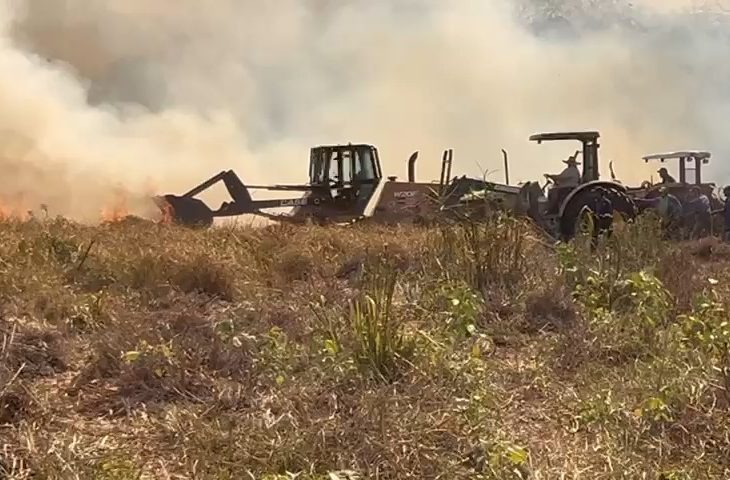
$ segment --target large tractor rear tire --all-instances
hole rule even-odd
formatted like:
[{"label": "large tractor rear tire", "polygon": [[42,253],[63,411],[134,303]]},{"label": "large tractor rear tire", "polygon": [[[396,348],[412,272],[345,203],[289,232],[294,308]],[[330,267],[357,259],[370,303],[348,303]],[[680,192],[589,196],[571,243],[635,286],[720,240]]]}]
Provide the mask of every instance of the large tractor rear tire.
[{"label": "large tractor rear tire", "polygon": [[604,185],[597,185],[582,190],[578,192],[571,198],[566,206],[560,219],[560,234],[563,240],[567,241],[573,238],[576,233],[576,225],[584,208],[587,207],[592,210],[598,199],[601,195],[606,195],[611,203],[614,214],[618,212],[628,221],[634,220],[638,214],[637,206],[629,196],[618,188]]}]

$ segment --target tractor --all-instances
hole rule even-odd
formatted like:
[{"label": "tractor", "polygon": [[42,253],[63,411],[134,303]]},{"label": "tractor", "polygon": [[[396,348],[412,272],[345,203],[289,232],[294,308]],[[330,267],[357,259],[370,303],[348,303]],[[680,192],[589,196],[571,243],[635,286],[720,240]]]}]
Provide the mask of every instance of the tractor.
[{"label": "tractor", "polygon": [[[650,200],[659,197],[662,188],[676,197],[680,202],[685,203],[691,187],[695,186],[711,200],[712,209],[722,208],[723,203],[716,193],[716,185],[712,183],[702,183],[702,166],[709,164],[711,153],[704,151],[679,151],[647,155],[642,158],[647,163],[656,160],[663,164],[669,160],[677,160],[679,168],[679,178],[676,182],[654,184],[650,181],[643,182],[640,187],[628,188],[629,194],[635,197]],[[694,173],[692,180],[687,179],[690,172]]]},{"label": "tractor", "polygon": [[[570,240],[576,233],[576,229],[587,212],[596,212],[598,201],[606,199],[611,207],[613,213],[619,212],[627,221],[633,220],[638,212],[635,202],[628,196],[626,187],[615,181],[599,180],[599,132],[593,131],[544,133],[530,136],[530,140],[541,144],[547,141],[579,141],[583,149],[577,151],[573,158],[581,154],[583,159],[579,183],[573,186],[560,186],[552,185],[551,191],[546,190],[551,183],[550,178],[543,187],[537,182],[527,182],[520,187],[516,200],[509,202],[517,212],[524,212],[553,237],[563,240]],[[483,193],[479,192],[471,195],[471,201]],[[483,196],[489,196],[488,188]]]},{"label": "tractor", "polygon": [[[444,150],[440,181],[416,182],[415,177],[415,166],[418,156],[417,151],[408,159],[408,181],[400,181],[395,177],[383,178],[378,149],[370,144],[349,144],[311,147],[309,161],[309,180],[306,184],[290,185],[246,186],[232,169],[221,172],[182,195],[170,194],[154,197],[155,204],[175,223],[190,226],[210,227],[216,218],[252,214],[278,221],[301,223],[310,221],[316,223],[347,223],[367,219],[381,223],[396,223],[413,222],[440,214],[443,209],[457,204],[459,199],[472,190],[484,189],[488,182],[464,176],[450,179],[453,160],[453,150]],[[196,196],[222,180],[232,200],[213,210]],[[267,200],[254,200],[251,195],[251,190],[304,193],[298,198]],[[503,185],[495,189],[494,196],[507,200],[516,199],[519,188]],[[270,213],[276,209],[290,209],[289,213]]]},{"label": "tractor", "polygon": [[691,189],[696,188],[709,199],[711,208],[714,213],[712,223],[712,231],[722,231],[722,217],[716,213],[721,212],[724,206],[724,202],[716,192],[716,184],[703,182],[702,171],[703,166],[709,164],[711,153],[706,151],[693,151],[689,150],[654,154],[644,156],[643,160],[647,163],[657,160],[662,164],[675,159],[678,163],[678,179],[672,177],[673,182],[666,182],[655,184],[650,181],[645,181],[638,187],[629,188],[628,192],[641,207],[641,211],[655,208],[657,202],[663,191],[676,197],[684,207],[688,202]]}]

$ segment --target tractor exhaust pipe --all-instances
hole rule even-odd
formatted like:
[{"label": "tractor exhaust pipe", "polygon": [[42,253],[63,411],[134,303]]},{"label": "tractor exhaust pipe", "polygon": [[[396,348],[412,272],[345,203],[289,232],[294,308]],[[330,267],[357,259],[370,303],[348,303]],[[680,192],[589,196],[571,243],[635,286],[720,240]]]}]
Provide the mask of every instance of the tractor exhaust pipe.
[{"label": "tractor exhaust pipe", "polygon": [[503,156],[504,160],[505,178],[505,181],[506,185],[510,185],[509,174],[508,154],[507,153],[505,149],[502,149]]},{"label": "tractor exhaust pipe", "polygon": [[446,182],[447,180],[448,182],[451,177],[453,160],[453,149],[449,149],[448,154],[448,166],[447,175]]},{"label": "tractor exhaust pipe", "polygon": [[413,155],[409,158],[408,165],[408,181],[411,183],[415,182],[415,164],[418,157],[419,152],[417,151],[412,154]]},{"label": "tractor exhaust pipe", "polygon": [[453,149],[449,149],[443,151],[442,165],[440,183],[441,195],[443,195],[451,177],[451,173],[453,157]]},{"label": "tractor exhaust pipe", "polygon": [[452,148],[447,150],[444,150],[442,160],[441,179],[440,184],[444,185],[448,182],[451,177],[451,171],[453,156],[453,152]]}]

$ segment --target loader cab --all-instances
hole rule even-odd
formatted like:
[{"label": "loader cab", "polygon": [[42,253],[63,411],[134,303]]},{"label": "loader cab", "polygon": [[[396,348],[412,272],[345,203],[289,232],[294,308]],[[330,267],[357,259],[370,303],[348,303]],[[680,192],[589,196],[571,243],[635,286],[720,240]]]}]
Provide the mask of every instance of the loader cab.
[{"label": "loader cab", "polygon": [[345,209],[364,206],[372,195],[375,189],[382,179],[382,172],[377,148],[371,145],[360,144],[356,145],[321,146],[312,148],[310,154],[310,185],[322,193],[326,193],[332,197],[336,206]]}]

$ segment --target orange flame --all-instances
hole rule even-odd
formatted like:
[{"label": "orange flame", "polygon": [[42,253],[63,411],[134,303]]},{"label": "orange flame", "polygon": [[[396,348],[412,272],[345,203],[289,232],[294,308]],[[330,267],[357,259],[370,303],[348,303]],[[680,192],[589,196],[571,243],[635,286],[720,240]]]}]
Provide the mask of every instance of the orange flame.
[{"label": "orange flame", "polygon": [[164,199],[164,197],[156,196],[152,198],[160,210],[161,215],[159,223],[166,224],[170,224],[174,223],[175,214],[174,209],[171,204]]},{"label": "orange flame", "polygon": [[11,198],[0,198],[0,221],[11,221],[9,220],[28,221],[31,217],[31,212],[26,206],[24,195],[21,193],[15,195]]},{"label": "orange flame", "polygon": [[163,208],[163,213],[161,223],[168,224],[172,224],[174,220],[175,216],[174,209],[170,203],[164,201]]},{"label": "orange flame", "polygon": [[126,217],[130,215],[127,196],[125,192],[121,190],[117,190],[115,194],[115,199],[111,206],[103,209],[102,208],[101,215],[103,222],[117,222],[122,220]]},{"label": "orange flame", "polygon": [[174,223],[175,214],[172,206],[163,196],[156,194],[159,190],[155,181],[148,177],[145,184],[145,195],[152,200],[160,211],[160,215],[155,217],[156,221],[161,224],[170,224]]}]

